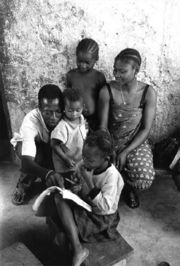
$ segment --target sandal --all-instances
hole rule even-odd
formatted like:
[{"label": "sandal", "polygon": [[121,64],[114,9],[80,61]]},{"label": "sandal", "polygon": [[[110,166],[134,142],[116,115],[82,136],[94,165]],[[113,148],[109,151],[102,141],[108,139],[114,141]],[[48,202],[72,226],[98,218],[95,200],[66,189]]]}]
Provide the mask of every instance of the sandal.
[{"label": "sandal", "polygon": [[21,187],[16,187],[15,191],[13,192],[12,199],[12,203],[15,205],[20,205],[24,204],[26,195],[25,190]]},{"label": "sandal", "polygon": [[134,209],[135,208],[139,207],[140,204],[138,196],[134,190],[130,187],[128,186],[127,188],[125,185],[124,196],[124,200],[129,207]]}]

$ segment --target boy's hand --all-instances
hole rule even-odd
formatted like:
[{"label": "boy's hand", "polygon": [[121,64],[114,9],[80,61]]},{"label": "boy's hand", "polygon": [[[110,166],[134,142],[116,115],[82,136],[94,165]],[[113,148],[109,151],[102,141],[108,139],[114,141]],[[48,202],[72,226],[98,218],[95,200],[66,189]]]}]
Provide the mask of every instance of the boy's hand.
[{"label": "boy's hand", "polygon": [[71,187],[71,191],[76,194],[81,190],[82,186],[81,184],[76,184],[78,185],[75,185]]},{"label": "boy's hand", "polygon": [[94,184],[92,179],[93,171],[88,171],[86,167],[83,165],[81,167],[81,174],[84,180],[90,189],[94,188]]},{"label": "boy's hand", "polygon": [[74,172],[71,176],[71,180],[76,184],[80,184],[81,182],[81,180],[79,176],[78,177],[78,173]]},{"label": "boy's hand", "polygon": [[54,186],[60,186],[58,187],[64,188],[64,180],[62,176],[60,176],[62,175],[58,173],[53,171],[53,172],[49,174],[46,180],[46,185],[47,187]]},{"label": "boy's hand", "polygon": [[58,191],[57,186],[52,186],[48,188],[49,195],[50,194],[53,192]]},{"label": "boy's hand", "polygon": [[80,171],[81,169],[81,174],[83,175],[84,179],[86,178],[90,178],[88,177],[92,176],[91,171],[88,171],[86,167],[83,165],[82,164]]},{"label": "boy's hand", "polygon": [[67,166],[71,168],[75,166],[76,162],[75,164],[75,161],[69,158],[67,158],[66,161],[65,161]]}]

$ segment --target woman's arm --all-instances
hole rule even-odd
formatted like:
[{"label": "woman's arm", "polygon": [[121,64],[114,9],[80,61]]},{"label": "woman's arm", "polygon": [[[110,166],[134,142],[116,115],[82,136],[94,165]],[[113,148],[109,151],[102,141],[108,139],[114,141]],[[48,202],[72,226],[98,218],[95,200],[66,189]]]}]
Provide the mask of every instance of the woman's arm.
[{"label": "woman's arm", "polygon": [[108,91],[107,86],[104,86],[100,91],[99,95],[98,104],[98,111],[99,127],[101,129],[106,129],[108,128],[109,112],[109,108],[110,96]]},{"label": "woman's arm", "polygon": [[127,155],[141,144],[146,140],[150,132],[154,119],[156,111],[156,103],[157,97],[156,93],[152,87],[149,87],[145,97],[145,102],[143,112],[142,121],[141,126],[131,142],[117,157],[117,166],[119,170],[123,170],[122,169],[126,161],[126,159]]},{"label": "woman's arm", "polygon": [[129,153],[136,148],[146,140],[149,134],[155,117],[156,109],[156,98],[157,98],[155,90],[151,87],[149,87],[145,97],[145,102],[143,112],[142,121],[141,126],[139,130],[128,147],[125,149],[127,153]]},{"label": "woman's arm", "polygon": [[98,77],[99,83],[98,81],[98,86],[99,92],[106,84],[106,80],[105,76],[102,72],[98,72]]}]

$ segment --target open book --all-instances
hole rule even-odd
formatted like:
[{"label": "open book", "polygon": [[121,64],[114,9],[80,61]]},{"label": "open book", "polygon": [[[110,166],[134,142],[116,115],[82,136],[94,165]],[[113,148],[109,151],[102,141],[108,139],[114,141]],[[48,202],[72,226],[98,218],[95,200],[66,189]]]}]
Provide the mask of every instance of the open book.
[{"label": "open book", "polygon": [[91,206],[81,199],[80,197],[73,193],[69,190],[55,186],[51,186],[42,192],[37,198],[34,203],[32,207],[35,212],[41,212],[40,209],[45,208],[43,205],[48,205],[44,202],[51,198],[50,196],[51,196],[53,192],[58,191],[62,196],[62,198],[71,200],[88,211],[91,212],[92,210]]}]

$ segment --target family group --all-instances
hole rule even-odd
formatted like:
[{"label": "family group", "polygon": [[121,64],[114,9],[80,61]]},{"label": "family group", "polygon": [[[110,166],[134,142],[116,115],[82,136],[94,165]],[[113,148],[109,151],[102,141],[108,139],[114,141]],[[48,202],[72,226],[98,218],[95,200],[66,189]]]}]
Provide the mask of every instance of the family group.
[{"label": "family group", "polygon": [[99,56],[99,46],[95,40],[88,38],[83,38],[76,47],[76,57],[77,67],[69,71],[66,76],[66,88],[62,91],[56,84],[47,84],[41,87],[38,94],[38,107],[30,112],[25,116],[20,129],[18,142],[14,137],[16,153],[21,160],[20,176],[12,198],[13,203],[17,205],[24,204],[34,181],[39,177],[45,187],[56,186],[65,187],[64,173],[73,173],[68,180],[71,184],[71,190],[92,206],[92,212],[88,212],[82,208],[63,199],[59,193],[54,193],[54,205],[55,213],[51,219],[55,219],[61,229],[66,235],[71,245],[73,252],[72,266],[78,266],[85,260],[89,253],[87,249],[83,247],[82,242],[92,242],[118,238],[119,234],[116,229],[120,218],[118,210],[118,205],[121,193],[127,205],[131,208],[137,208],[140,203],[137,191],[149,189],[153,182],[155,175],[152,152],[148,141],[148,137],[154,121],[156,110],[156,93],[153,87],[137,79],[137,75],[141,65],[141,55],[136,49],[128,48],[121,51],[114,59],[113,71],[114,79],[107,82],[104,74],[94,68]]}]

